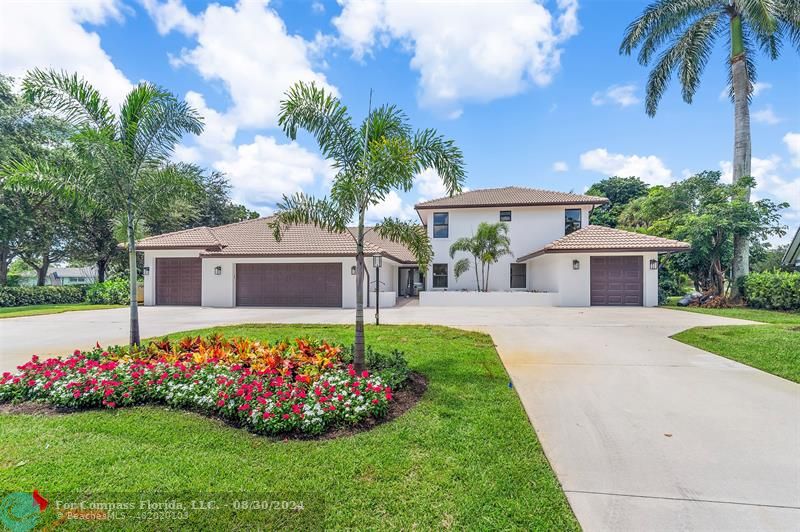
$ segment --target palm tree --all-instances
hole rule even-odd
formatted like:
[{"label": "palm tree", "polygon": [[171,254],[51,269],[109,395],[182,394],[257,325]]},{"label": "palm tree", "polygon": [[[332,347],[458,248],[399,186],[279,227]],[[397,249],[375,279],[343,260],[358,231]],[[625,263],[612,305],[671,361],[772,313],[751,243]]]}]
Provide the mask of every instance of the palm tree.
[{"label": "palm tree", "polygon": [[130,345],[140,344],[138,313],[136,298],[137,270],[135,239],[137,222],[147,210],[173,201],[193,188],[192,169],[168,162],[174,147],[185,133],[201,134],[203,127],[202,118],[189,106],[167,91],[148,82],[141,82],[128,93],[117,115],[113,113],[107,100],[86,81],[75,74],[37,69],[28,73],[23,82],[23,95],[31,102],[64,118],[76,130],[71,140],[84,164],[71,168],[55,166],[41,159],[24,159],[9,166],[5,172],[15,183],[41,189],[58,189],[63,193],[72,194],[85,202],[106,206],[113,212],[124,214],[126,223],[130,289]]},{"label": "palm tree", "polygon": [[[477,232],[470,237],[461,237],[453,243],[448,251],[452,259],[457,252],[465,252],[471,255],[475,270],[477,290],[487,292],[491,265],[497,262],[502,256],[511,254],[510,247],[510,241],[507,224],[503,222],[493,223],[481,222],[478,226]],[[454,274],[459,277],[470,269],[470,259],[462,258],[454,264]],[[480,274],[478,267],[480,262]]]},{"label": "palm tree", "polygon": [[[337,171],[329,196],[319,199],[300,193],[281,199],[271,223],[277,240],[286,226],[294,224],[311,224],[332,232],[350,234],[346,225],[356,219],[357,227],[354,238],[356,250],[356,315],[354,353],[354,366],[361,371],[364,365],[364,339],[363,300],[365,215],[368,208],[379,203],[393,190],[409,191],[413,185],[415,175],[426,168],[436,169],[450,195],[460,191],[465,177],[462,153],[451,140],[446,140],[433,129],[412,131],[405,114],[395,106],[385,105],[370,111],[359,127],[355,126],[345,106],[335,97],[313,84],[298,82],[288,90],[281,104],[279,123],[288,137],[294,140],[299,129],[304,129],[314,136],[321,152]],[[421,270],[426,270],[432,257],[432,248],[423,225],[388,217],[374,227],[374,231],[382,237],[406,245],[417,258]]]},{"label": "palm tree", "polygon": [[[796,0],[657,0],[629,25],[620,48],[620,53],[630,55],[636,48],[640,48],[638,58],[639,64],[648,65],[658,50],[663,48],[648,79],[646,90],[646,113],[654,117],[659,102],[675,69],[681,84],[684,102],[691,103],[716,40],[725,39],[728,50],[729,88],[734,104],[734,134],[733,183],[751,175],[751,140],[749,110],[749,101],[756,78],[755,59],[757,46],[773,60],[778,57],[784,38],[788,38],[794,46],[800,49],[800,3]],[[739,280],[749,272],[749,234],[735,234],[731,289],[734,297],[739,297]],[[743,200],[750,201],[750,187],[745,187]]]}]

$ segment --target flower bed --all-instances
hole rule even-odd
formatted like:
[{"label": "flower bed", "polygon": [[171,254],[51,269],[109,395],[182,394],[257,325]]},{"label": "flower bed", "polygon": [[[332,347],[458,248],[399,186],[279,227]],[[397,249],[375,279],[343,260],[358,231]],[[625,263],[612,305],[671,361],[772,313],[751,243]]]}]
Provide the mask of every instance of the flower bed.
[{"label": "flower bed", "polygon": [[343,364],[341,348],[326,343],[297,339],[294,343],[280,342],[269,344],[238,338],[228,340],[221,336],[205,338],[184,338],[178,342],[156,341],[141,349],[115,348],[104,350],[98,346],[90,352],[76,351],[70,358],[41,360],[37,357],[19,367],[20,373],[4,373],[0,381],[0,402],[40,401],[57,407],[79,409],[103,407],[114,408],[152,403],[192,409],[218,416],[262,434],[297,432],[316,435],[336,426],[352,426],[372,418],[385,417],[392,399],[392,389],[379,374],[356,373],[352,366]]}]

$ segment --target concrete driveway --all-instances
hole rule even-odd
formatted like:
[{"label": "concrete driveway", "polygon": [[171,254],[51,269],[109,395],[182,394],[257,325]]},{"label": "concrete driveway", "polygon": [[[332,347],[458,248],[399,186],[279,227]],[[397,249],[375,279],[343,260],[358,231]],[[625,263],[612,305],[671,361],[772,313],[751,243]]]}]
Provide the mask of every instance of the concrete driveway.
[{"label": "concrete driveway", "polygon": [[[664,309],[575,308],[425,308],[408,306],[381,311],[382,323],[419,323],[448,325],[490,333],[552,465],[582,526],[587,530],[798,530],[800,526],[800,385],[670,340],[667,336],[693,326],[745,323],[739,321]],[[0,371],[9,369],[35,352],[68,352],[77,347],[126,342],[126,310],[117,309],[0,320]],[[350,323],[352,310],[286,309],[222,309],[150,307],[141,309],[142,337],[221,324],[256,322],[307,323]]]}]

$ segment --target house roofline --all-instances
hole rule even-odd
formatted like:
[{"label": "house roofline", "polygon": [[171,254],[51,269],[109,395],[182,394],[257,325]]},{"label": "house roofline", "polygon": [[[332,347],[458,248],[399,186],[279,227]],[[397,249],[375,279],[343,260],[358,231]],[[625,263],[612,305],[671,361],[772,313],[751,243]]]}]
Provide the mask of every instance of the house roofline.
[{"label": "house roofline", "polygon": [[626,248],[584,248],[562,249],[542,249],[532,253],[522,256],[515,261],[519,263],[528,261],[544,254],[567,253],[618,253],[641,252],[672,253],[686,252],[691,250],[691,247],[661,247],[657,248],[649,247],[630,247]]},{"label": "house roofline", "polygon": [[481,203],[457,205],[432,205],[418,204],[414,206],[415,210],[455,209],[470,208],[484,208],[507,207],[525,207],[575,205],[588,205],[595,206],[610,203],[606,198],[605,201],[587,200],[564,201],[552,202],[535,202],[537,203],[523,202],[495,203]]}]

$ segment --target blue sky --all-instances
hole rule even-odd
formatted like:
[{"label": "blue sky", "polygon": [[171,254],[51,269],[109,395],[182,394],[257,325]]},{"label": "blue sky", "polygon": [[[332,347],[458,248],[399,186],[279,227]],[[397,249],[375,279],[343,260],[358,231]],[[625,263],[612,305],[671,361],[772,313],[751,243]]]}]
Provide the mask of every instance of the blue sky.
[{"label": "blue sky", "polygon": [[[339,94],[357,119],[365,115],[370,87],[376,103],[392,102],[404,108],[415,127],[433,127],[455,140],[465,153],[469,188],[519,185],[580,192],[607,175],[638,175],[650,183],[665,184],[702,169],[726,171],[732,154],[732,104],[721,96],[726,84],[725,51],[720,41],[692,105],[683,104],[677,83],[666,94],[654,119],[645,115],[642,100],[648,69],[617,53],[623,29],[642,9],[646,2],[585,0],[517,1],[491,3],[279,0],[213,4],[203,2],[90,0],[75,2],[5,2],[0,10],[0,71],[17,76],[38,65],[78,71],[116,102],[140,79],[152,80],[185,98],[207,118],[206,132],[199,138],[186,138],[175,157],[227,172],[237,200],[268,214],[281,195],[299,190],[324,195],[331,171],[307,136],[292,144],[275,125],[281,92],[296,79],[315,80]],[[756,196],[791,202],[783,221],[795,228],[800,222],[800,107],[795,100],[800,86],[800,58],[787,46],[777,62],[758,57],[760,87],[752,102],[754,173],[759,182]],[[421,175],[412,193],[393,196],[370,213],[373,218],[389,215],[413,216],[413,203],[442,193],[432,172]]]}]

